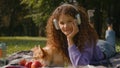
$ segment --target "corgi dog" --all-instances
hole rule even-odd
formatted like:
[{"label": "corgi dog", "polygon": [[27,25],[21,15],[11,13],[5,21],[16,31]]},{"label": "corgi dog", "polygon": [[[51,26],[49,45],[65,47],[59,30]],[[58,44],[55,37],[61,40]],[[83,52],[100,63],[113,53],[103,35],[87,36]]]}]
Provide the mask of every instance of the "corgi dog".
[{"label": "corgi dog", "polygon": [[63,67],[67,64],[70,65],[71,63],[65,60],[64,56],[62,55],[60,51],[58,51],[58,49],[56,47],[52,46],[48,45],[50,46],[46,46],[42,48],[40,46],[36,46],[32,49],[33,53],[33,57],[34,59],[40,61],[46,68],[46,66],[53,67],[53,66],[56,67]]},{"label": "corgi dog", "polygon": [[[68,68],[75,68],[73,67],[72,66],[71,62],[65,59],[65,58],[61,53],[56,47],[52,46],[48,45],[50,46],[46,46],[42,48],[40,46],[36,46],[30,50],[34,51],[33,52],[33,57],[32,61],[36,60],[40,61],[40,63],[44,66],[41,68],[48,67],[63,67],[68,66]],[[78,68],[107,68],[105,67],[100,65],[100,66],[87,65],[85,66],[78,66]]]}]

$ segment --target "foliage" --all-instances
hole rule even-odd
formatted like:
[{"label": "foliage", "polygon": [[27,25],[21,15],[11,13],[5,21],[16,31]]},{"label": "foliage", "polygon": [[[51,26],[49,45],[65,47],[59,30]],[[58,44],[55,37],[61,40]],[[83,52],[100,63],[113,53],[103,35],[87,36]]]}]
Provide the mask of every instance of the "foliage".
[{"label": "foliage", "polygon": [[95,17],[95,26],[97,31],[99,35],[102,34],[104,34],[102,30],[104,30],[104,26],[106,22],[105,21],[107,17],[113,17],[113,18],[115,21],[116,22],[112,25],[115,26],[114,29],[116,32],[116,36],[119,37],[120,37],[120,24],[119,26],[120,18],[120,9],[119,3],[120,5],[120,0],[0,0],[0,36],[32,36],[45,36],[45,28],[47,20],[51,14],[53,10],[63,2],[74,1],[76,1],[88,10],[88,9],[92,9],[96,10]]},{"label": "foliage", "polygon": [[[24,8],[25,5],[20,5],[20,0],[0,0],[0,36],[13,36],[17,35],[21,36],[24,35],[28,35],[28,31],[30,34],[29,30],[30,32],[29,28],[30,28],[34,29],[34,25],[31,26],[31,24],[33,24],[30,18],[24,19],[24,17],[28,12],[27,11],[29,10],[25,9]],[[27,21],[27,25],[25,24]],[[33,32],[32,29],[31,31]],[[33,36],[32,33],[31,35]],[[26,27],[27,26],[29,27]],[[35,32],[34,33],[35,35]]]},{"label": "foliage", "polygon": [[119,52],[120,52],[120,39],[117,39],[116,44],[116,51]]},{"label": "foliage", "polygon": [[[39,31],[41,31],[39,32],[41,36],[41,34],[42,33],[46,32],[45,31],[45,26],[48,18],[52,12],[56,7],[57,6],[62,2],[58,0],[59,1],[55,0],[22,0],[21,3],[22,4],[26,4],[26,6],[27,4],[26,9],[29,9],[29,14],[25,17],[31,17],[34,22],[35,23],[37,23],[35,24],[39,27]],[[42,34],[42,36],[43,35],[45,34]]]}]

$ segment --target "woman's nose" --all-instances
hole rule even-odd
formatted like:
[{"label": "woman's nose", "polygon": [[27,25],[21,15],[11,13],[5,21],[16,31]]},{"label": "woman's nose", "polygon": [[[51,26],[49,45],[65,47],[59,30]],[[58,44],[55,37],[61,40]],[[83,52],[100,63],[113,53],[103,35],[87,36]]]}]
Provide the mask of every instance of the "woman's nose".
[{"label": "woman's nose", "polygon": [[66,24],[64,24],[64,28],[67,28],[69,26]]}]

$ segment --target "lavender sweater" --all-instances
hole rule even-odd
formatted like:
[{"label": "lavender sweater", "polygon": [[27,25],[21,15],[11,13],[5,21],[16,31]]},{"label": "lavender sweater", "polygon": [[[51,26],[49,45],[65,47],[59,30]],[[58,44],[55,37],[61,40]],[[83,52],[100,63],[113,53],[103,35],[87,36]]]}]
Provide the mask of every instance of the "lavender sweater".
[{"label": "lavender sweater", "polygon": [[84,51],[82,52],[80,52],[76,46],[77,45],[72,45],[74,46],[68,47],[69,56],[71,61],[71,62],[73,66],[81,66],[91,64],[93,64],[99,61],[104,58],[104,56],[99,47],[98,46],[94,47],[90,46],[92,47],[88,47],[86,44]]}]

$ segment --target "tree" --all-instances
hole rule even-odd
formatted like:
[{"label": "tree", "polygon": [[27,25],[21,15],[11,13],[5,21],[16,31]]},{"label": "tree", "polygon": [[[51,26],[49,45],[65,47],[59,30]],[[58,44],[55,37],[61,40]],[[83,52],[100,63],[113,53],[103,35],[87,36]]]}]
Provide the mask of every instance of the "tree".
[{"label": "tree", "polygon": [[120,16],[120,8],[119,10],[120,6],[119,3],[120,5],[120,0],[77,0],[80,4],[84,6],[87,10],[89,9],[93,9],[97,12],[95,12],[95,18],[94,16],[95,20],[95,27],[98,34],[101,39],[102,35],[104,35],[105,30],[106,28],[105,29],[106,25],[105,27],[106,23],[106,19],[110,17],[113,17],[114,21],[113,25],[114,27],[115,32],[116,30],[116,37],[120,38],[120,33],[119,35],[120,31],[120,27],[118,23],[120,22],[120,18],[119,20]]},{"label": "tree", "polygon": [[[37,36],[37,35],[41,36],[45,36],[45,28],[47,20],[55,8],[61,4],[63,2],[74,2],[76,1],[81,5],[87,9],[85,10],[91,9],[95,10],[94,16],[95,22],[95,26],[96,30],[98,33],[99,37],[104,34],[103,31],[104,29],[105,31],[104,24],[105,26],[105,21],[107,17],[111,17],[112,16],[114,18],[115,22],[113,25],[114,25],[116,33],[117,36],[120,37],[120,28],[119,24],[120,20],[120,11],[119,7],[120,9],[119,3],[120,5],[120,0],[0,0],[0,35],[10,35],[8,36],[20,35]],[[21,32],[22,29],[22,34]],[[36,32],[31,32],[34,31]]]},{"label": "tree", "polygon": [[[2,29],[0,32],[2,33],[0,35],[13,35],[13,31],[12,33],[13,30],[12,29],[18,24],[16,23],[18,18],[19,18],[23,15],[25,15],[20,11],[22,10],[22,6],[19,5],[19,2],[21,1],[17,0],[0,0],[0,15],[1,19],[0,24],[3,26],[0,26],[0,29]],[[18,16],[19,15],[21,16]]]},{"label": "tree", "polygon": [[59,5],[61,5],[59,4],[63,1],[64,3],[64,0],[59,1],[61,0],[22,0],[21,4],[26,4],[26,6],[27,4],[26,9],[29,9],[29,14],[25,17],[31,17],[35,24],[38,26],[39,30],[39,35],[41,36],[45,36],[45,28],[47,20],[54,9]]},{"label": "tree", "polygon": [[[20,0],[0,0],[0,35],[3,36],[16,36],[17,35],[18,36],[27,35],[32,36],[30,35],[34,36],[35,35],[35,31],[34,34],[34,35],[29,32],[31,34],[29,35],[27,29],[29,29],[25,27],[25,25],[26,27],[25,22],[29,23],[26,25],[30,26],[30,23],[33,23],[30,18],[24,19],[24,17],[27,13],[27,9],[22,8],[26,5],[20,5]],[[33,26],[29,27],[29,28],[33,28],[31,27]]]}]

